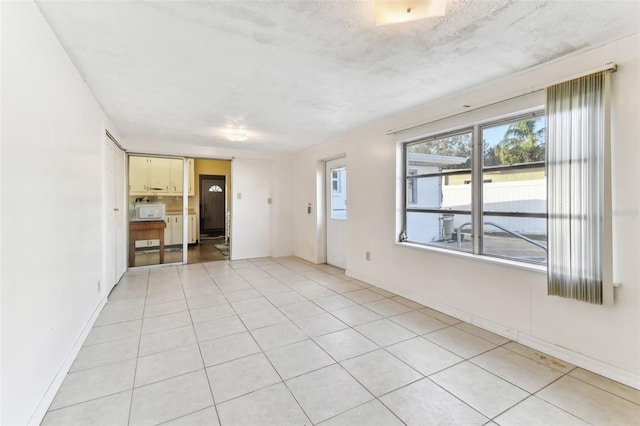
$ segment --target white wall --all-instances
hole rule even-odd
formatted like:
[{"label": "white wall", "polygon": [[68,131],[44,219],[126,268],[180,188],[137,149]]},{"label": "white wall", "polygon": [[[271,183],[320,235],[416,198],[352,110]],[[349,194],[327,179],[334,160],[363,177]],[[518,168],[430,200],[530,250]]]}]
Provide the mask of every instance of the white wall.
[{"label": "white wall", "polygon": [[266,257],[271,255],[271,226],[272,204],[270,204],[272,179],[272,165],[270,160],[242,159],[234,159],[231,166],[232,180],[231,196],[232,201],[231,236],[231,260]]},{"label": "white wall", "polygon": [[[640,129],[637,121],[640,66],[638,55],[639,37],[633,37],[578,55],[551,63],[384,120],[353,132],[335,141],[301,152],[294,157],[294,198],[295,254],[313,262],[322,260],[320,221],[305,212],[306,202],[318,199],[319,190],[316,173],[318,161],[346,152],[348,160],[349,212],[347,274],[401,294],[627,384],[640,388],[640,268],[636,259],[640,237],[640,203],[638,194],[640,147],[636,140]],[[619,63],[619,71],[613,76],[613,152],[615,280],[624,283],[617,291],[615,306],[597,306],[546,295],[546,276],[543,272],[520,268],[501,262],[482,261],[468,255],[456,255],[395,244],[399,228],[400,202],[399,191],[404,182],[399,173],[398,143],[404,139],[452,129],[475,121],[491,119],[512,112],[541,106],[544,102],[544,92],[536,92],[518,99],[417,128],[395,136],[386,134],[387,129],[398,128],[459,112],[463,104],[474,105],[484,104],[515,95],[605,64],[611,61]],[[365,261],[365,251],[371,251],[371,261]]]},{"label": "white wall", "polygon": [[271,190],[272,201],[271,210],[271,227],[270,231],[271,255],[275,257],[288,256],[293,254],[293,217],[292,204],[293,200],[292,187],[292,166],[291,157],[286,156],[272,161],[271,175],[272,173]]},{"label": "white wall", "polygon": [[1,266],[1,372],[1,406],[0,423],[4,425],[39,423],[95,317],[105,301],[96,286],[103,272],[103,145],[106,121],[104,114],[35,5],[29,2],[2,3],[1,34],[1,184]]}]

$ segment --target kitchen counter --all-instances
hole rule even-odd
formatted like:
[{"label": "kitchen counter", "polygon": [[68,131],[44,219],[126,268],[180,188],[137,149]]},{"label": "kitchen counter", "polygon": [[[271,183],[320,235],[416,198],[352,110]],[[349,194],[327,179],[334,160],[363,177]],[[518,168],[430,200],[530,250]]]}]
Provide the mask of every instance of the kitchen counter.
[{"label": "kitchen counter", "polygon": [[[180,214],[182,213],[182,209],[178,209],[180,210],[166,210],[165,214]],[[195,209],[193,208],[189,208],[188,210],[188,214],[195,214]]]}]

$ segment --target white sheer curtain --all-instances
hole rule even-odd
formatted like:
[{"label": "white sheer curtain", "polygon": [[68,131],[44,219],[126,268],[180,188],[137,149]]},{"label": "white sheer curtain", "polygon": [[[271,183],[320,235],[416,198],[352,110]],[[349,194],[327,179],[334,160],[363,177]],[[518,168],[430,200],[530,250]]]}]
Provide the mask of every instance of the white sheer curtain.
[{"label": "white sheer curtain", "polygon": [[599,304],[603,304],[603,281],[605,236],[605,211],[608,192],[605,188],[608,155],[608,92],[609,71],[603,71],[549,87],[546,92],[547,136],[548,228],[548,294]]}]

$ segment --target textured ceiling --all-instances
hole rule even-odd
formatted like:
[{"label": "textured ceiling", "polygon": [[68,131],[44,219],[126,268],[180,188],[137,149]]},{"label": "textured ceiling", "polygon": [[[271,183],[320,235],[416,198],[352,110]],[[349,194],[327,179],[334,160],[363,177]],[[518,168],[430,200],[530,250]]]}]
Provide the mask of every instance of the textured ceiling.
[{"label": "textured ceiling", "polygon": [[[96,97],[126,140],[151,143],[157,141],[224,147],[234,146],[276,152],[292,152],[333,139],[342,133],[378,119],[516,72],[567,54],[638,33],[640,25],[640,1],[506,1],[448,0],[446,17],[375,27],[373,1],[235,1],[148,2],[113,1],[43,2],[37,3]],[[240,143],[226,142],[222,130],[228,124],[243,126],[249,131],[249,141]]]}]

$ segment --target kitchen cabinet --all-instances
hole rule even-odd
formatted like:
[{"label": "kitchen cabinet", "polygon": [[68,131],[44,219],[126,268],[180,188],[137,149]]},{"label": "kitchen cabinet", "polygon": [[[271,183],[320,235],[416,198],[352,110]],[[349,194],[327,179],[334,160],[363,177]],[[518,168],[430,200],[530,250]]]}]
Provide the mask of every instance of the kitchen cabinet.
[{"label": "kitchen cabinet", "polygon": [[148,170],[150,193],[160,193],[165,194],[170,192],[169,190],[171,179],[170,174],[171,166],[171,162],[176,160],[165,158],[148,158]]},{"label": "kitchen cabinet", "polygon": [[132,195],[148,194],[148,167],[147,158],[131,156],[129,159],[129,190]]},{"label": "kitchen cabinet", "polygon": [[165,245],[182,245],[183,223],[183,216],[180,214],[168,214],[165,219],[167,226],[165,229]]},{"label": "kitchen cabinet", "polygon": [[[178,159],[130,156],[129,159],[129,191],[130,195],[183,195],[183,159]],[[193,196],[194,194],[195,177],[194,170],[194,159],[188,159],[188,195]]]},{"label": "kitchen cabinet", "polygon": [[183,194],[183,160],[176,160],[172,159],[170,165],[170,192],[177,194]]}]

